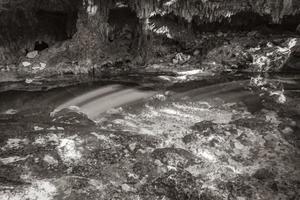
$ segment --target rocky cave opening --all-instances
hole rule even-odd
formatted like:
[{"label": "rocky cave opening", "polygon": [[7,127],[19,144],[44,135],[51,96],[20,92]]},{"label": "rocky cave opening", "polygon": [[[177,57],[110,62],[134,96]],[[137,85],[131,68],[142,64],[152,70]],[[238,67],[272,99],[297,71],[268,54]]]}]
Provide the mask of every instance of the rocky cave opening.
[{"label": "rocky cave opening", "polygon": [[118,46],[118,49],[124,49],[125,47],[125,51],[131,51],[134,44],[134,38],[136,38],[137,30],[139,22],[139,20],[136,13],[128,7],[127,6],[123,6],[121,7],[117,7],[110,9],[108,17],[108,23],[111,29],[109,33],[108,39],[112,46]]},{"label": "rocky cave opening", "polygon": [[61,41],[69,39],[71,39],[74,34],[76,31],[77,12],[75,11],[55,11],[39,10],[35,12],[35,17],[37,21],[37,31],[38,31],[40,35],[44,35],[48,36],[50,40],[54,42]]},{"label": "rocky cave opening", "polygon": [[41,51],[58,43],[72,38],[72,37],[76,32],[77,10],[73,8],[58,9],[56,6],[44,8],[39,5],[36,6],[17,8],[10,10],[0,12],[0,43],[2,44],[0,48],[0,57],[6,64],[17,62],[18,58],[34,50]]},{"label": "rocky cave opening", "polygon": [[[241,34],[249,33],[250,34],[260,34],[264,35],[275,34],[294,34],[300,19],[299,14],[291,15],[283,17],[280,22],[274,22],[271,15],[265,14],[261,14],[251,11],[240,11],[230,17],[221,18],[214,21],[204,20],[198,16],[194,16],[190,22],[186,19],[177,15],[176,13],[172,12],[167,14],[163,13],[164,14],[159,13],[150,17],[149,19],[151,30],[156,37],[155,44],[154,46],[160,46],[159,52],[154,52],[163,58],[166,54],[160,49],[167,48],[169,52],[183,52],[190,55],[197,54],[199,57],[204,58],[210,50],[218,47],[224,45],[224,43],[230,44],[231,42],[228,35]],[[197,40],[200,41],[200,45],[195,44]],[[212,36],[212,40],[208,38]]]},{"label": "rocky cave opening", "polygon": [[40,41],[36,41],[34,46],[34,50],[39,51],[41,51],[46,49],[50,46],[44,41],[38,40]]}]

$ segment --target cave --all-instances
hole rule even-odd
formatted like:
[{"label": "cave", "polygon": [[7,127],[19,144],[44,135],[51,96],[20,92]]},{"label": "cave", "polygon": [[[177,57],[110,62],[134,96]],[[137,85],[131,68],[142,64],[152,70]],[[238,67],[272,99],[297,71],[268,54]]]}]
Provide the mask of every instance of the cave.
[{"label": "cave", "polygon": [[35,17],[37,21],[36,29],[42,35],[48,36],[54,40],[52,41],[61,41],[72,38],[73,34],[77,31],[76,30],[77,12],[66,12],[68,11],[62,12],[58,12],[42,10],[39,10],[35,12]]},{"label": "cave", "polygon": [[212,200],[291,200],[300,199],[300,42],[300,0],[0,0],[0,200]]},{"label": "cave", "polygon": [[131,40],[133,39],[133,35],[136,29],[139,22],[139,21],[135,12],[128,7],[115,7],[117,8],[110,9],[108,17],[108,23],[112,29],[109,36],[109,41],[112,42],[115,40],[120,39]]},{"label": "cave", "polygon": [[[77,10],[73,8],[67,8],[64,10],[58,10],[54,7],[46,9],[42,8],[40,4],[36,4],[36,7],[22,8],[17,7],[14,9],[0,12],[0,22],[1,26],[0,31],[0,41],[4,50],[0,51],[1,56],[7,58],[3,61],[7,63],[12,63],[16,62],[19,56],[25,52],[29,52],[34,50],[38,50],[40,51],[49,47],[55,44],[72,38],[76,31],[77,14]],[[38,41],[43,41],[39,46],[37,43]]]},{"label": "cave", "polygon": [[112,26],[116,27],[116,29],[119,29],[127,25],[131,27],[135,27],[138,22],[137,14],[131,9],[129,7],[123,6],[125,7],[117,7],[109,10],[108,21],[108,23]]},{"label": "cave", "polygon": [[108,39],[109,47],[107,51],[109,54],[120,55],[125,55],[127,54],[133,56],[141,53],[142,51],[139,47],[141,46],[143,37],[142,30],[142,26],[141,22],[137,16],[137,13],[128,6],[124,6],[120,7],[116,6],[116,7],[110,9],[108,15],[108,19],[107,21],[109,25],[110,29],[108,35]]},{"label": "cave", "polygon": [[36,41],[34,45],[34,50],[39,51],[41,51],[46,49],[50,46],[45,42],[40,40],[38,41]]}]

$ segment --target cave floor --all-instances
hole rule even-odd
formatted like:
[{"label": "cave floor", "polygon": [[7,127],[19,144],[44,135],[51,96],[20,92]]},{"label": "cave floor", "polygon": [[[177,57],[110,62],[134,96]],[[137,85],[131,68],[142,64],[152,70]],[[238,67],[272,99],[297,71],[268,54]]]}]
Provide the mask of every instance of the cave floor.
[{"label": "cave floor", "polygon": [[[19,92],[9,91],[0,93],[0,130],[1,134],[0,149],[0,200],[30,199],[34,200],[71,199],[158,199],[162,200],[173,199],[235,199],[239,200],[254,199],[300,199],[300,171],[299,132],[300,128],[299,87],[299,77],[293,76],[253,77],[240,77],[201,79],[178,82],[164,88],[155,89],[143,87],[142,91],[148,94],[152,92],[151,97],[111,108],[90,118],[74,106],[53,112],[55,108],[65,102],[84,94],[89,90],[105,88],[112,83],[96,83],[36,92]],[[81,106],[105,97],[97,96],[93,99],[79,101]],[[121,89],[137,88],[135,84],[127,84]],[[119,92],[114,98],[122,98]],[[279,85],[284,89],[278,91]]]}]

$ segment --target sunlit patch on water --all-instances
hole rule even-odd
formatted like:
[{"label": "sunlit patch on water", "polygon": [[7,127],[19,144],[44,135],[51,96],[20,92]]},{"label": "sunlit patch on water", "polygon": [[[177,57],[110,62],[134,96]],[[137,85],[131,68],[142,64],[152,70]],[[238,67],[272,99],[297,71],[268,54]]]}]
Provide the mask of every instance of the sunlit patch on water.
[{"label": "sunlit patch on water", "polygon": [[88,115],[90,119],[95,119],[98,115],[108,110],[109,109],[113,108],[133,102],[144,98],[148,98],[154,95],[156,93],[153,91],[144,91],[140,88],[126,88],[120,85],[108,85],[110,86],[103,87],[84,94],[80,96],[70,100],[67,102],[57,107],[52,113],[52,115],[61,110],[65,108],[75,107],[79,111]]}]

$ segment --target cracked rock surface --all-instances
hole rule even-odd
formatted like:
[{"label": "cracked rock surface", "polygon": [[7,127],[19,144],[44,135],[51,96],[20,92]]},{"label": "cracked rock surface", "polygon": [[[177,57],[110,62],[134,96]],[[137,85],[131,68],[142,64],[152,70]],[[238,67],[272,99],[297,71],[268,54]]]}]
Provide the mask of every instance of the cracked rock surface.
[{"label": "cracked rock surface", "polygon": [[51,109],[47,106],[42,110],[27,107],[27,111],[9,110],[0,115],[1,136],[0,147],[0,199],[46,199],[140,199],[239,199],[299,199],[300,172],[299,165],[299,131],[296,121],[289,115],[283,114],[282,110],[271,109],[275,107],[284,109],[284,105],[272,101],[263,103],[270,105],[252,112],[248,105],[238,100],[228,102],[225,96],[211,95],[206,97],[194,92],[183,95],[172,95],[172,92],[160,93],[145,101],[109,110],[93,121],[76,109],[66,109],[50,115]]}]

